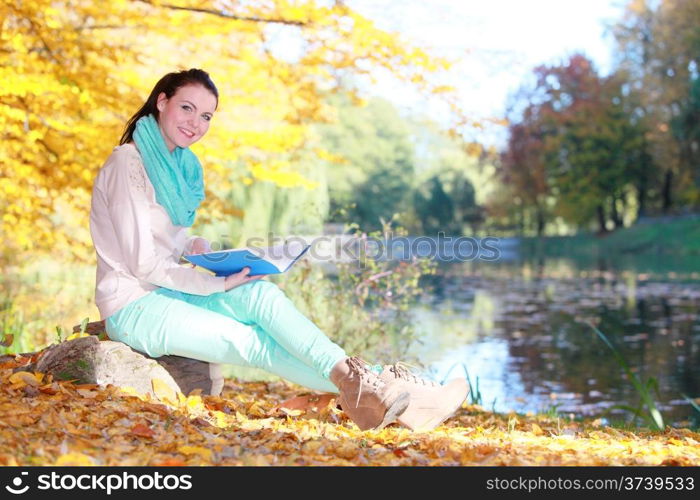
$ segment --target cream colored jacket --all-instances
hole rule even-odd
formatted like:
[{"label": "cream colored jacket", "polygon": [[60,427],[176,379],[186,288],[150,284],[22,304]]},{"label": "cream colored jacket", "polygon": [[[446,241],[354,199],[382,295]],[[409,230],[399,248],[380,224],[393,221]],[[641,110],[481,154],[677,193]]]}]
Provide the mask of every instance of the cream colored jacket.
[{"label": "cream colored jacket", "polygon": [[98,174],[93,187],[90,217],[90,229],[97,256],[95,300],[102,319],[107,318],[126,305],[160,287],[170,288],[191,294],[204,295],[225,291],[224,284],[225,279],[179,263],[182,254],[189,251],[196,236],[188,237],[186,227],[173,225],[166,210],[156,202],[154,189],[146,173],[139,153],[133,143],[115,147]]}]

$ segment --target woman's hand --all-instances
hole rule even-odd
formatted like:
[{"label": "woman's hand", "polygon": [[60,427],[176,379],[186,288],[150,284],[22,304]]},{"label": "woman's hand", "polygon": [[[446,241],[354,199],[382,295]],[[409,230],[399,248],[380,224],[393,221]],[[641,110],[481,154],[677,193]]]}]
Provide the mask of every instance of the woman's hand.
[{"label": "woman's hand", "polygon": [[204,253],[211,252],[210,243],[206,239],[201,237],[197,237],[192,243],[190,255],[199,254]]},{"label": "woman's hand", "polygon": [[[200,254],[210,252],[211,250],[209,241],[202,237],[196,237],[193,241],[188,255]],[[197,267],[193,263],[189,265],[193,268]]]},{"label": "woman's hand", "polygon": [[250,271],[250,267],[245,267],[243,270],[237,273],[227,276],[225,280],[225,290],[227,291],[231,289],[246,283],[264,278],[269,275],[265,274],[253,276],[249,276]]}]

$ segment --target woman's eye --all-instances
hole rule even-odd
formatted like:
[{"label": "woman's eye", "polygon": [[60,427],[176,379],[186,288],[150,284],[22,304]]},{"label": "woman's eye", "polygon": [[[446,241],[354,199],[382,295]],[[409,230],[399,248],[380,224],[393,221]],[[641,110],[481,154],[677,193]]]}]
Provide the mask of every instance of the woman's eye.
[{"label": "woman's eye", "polygon": [[190,112],[192,108],[188,105],[182,105],[182,109],[185,109],[183,110]]},{"label": "woman's eye", "polygon": [[207,121],[211,121],[211,119],[212,117],[208,115],[204,115],[203,118]]}]

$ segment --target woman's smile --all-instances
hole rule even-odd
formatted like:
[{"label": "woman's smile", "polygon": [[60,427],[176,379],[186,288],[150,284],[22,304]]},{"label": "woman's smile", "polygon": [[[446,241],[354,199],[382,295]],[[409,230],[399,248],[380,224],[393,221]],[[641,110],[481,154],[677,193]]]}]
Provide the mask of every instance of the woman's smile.
[{"label": "woman's smile", "polygon": [[195,134],[183,128],[179,127],[180,132],[188,138],[192,138]]}]

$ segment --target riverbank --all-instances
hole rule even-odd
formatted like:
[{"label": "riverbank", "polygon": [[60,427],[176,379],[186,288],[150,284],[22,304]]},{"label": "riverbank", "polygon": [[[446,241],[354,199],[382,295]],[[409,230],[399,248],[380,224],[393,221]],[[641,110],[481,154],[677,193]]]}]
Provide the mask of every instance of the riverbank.
[{"label": "riverbank", "polygon": [[520,251],[528,255],[541,255],[549,257],[559,257],[571,255],[594,257],[598,256],[625,255],[691,256],[700,255],[700,215],[679,218],[657,218],[641,222],[631,227],[622,229],[602,235],[583,233],[574,236],[537,238],[529,237],[520,239]]}]

